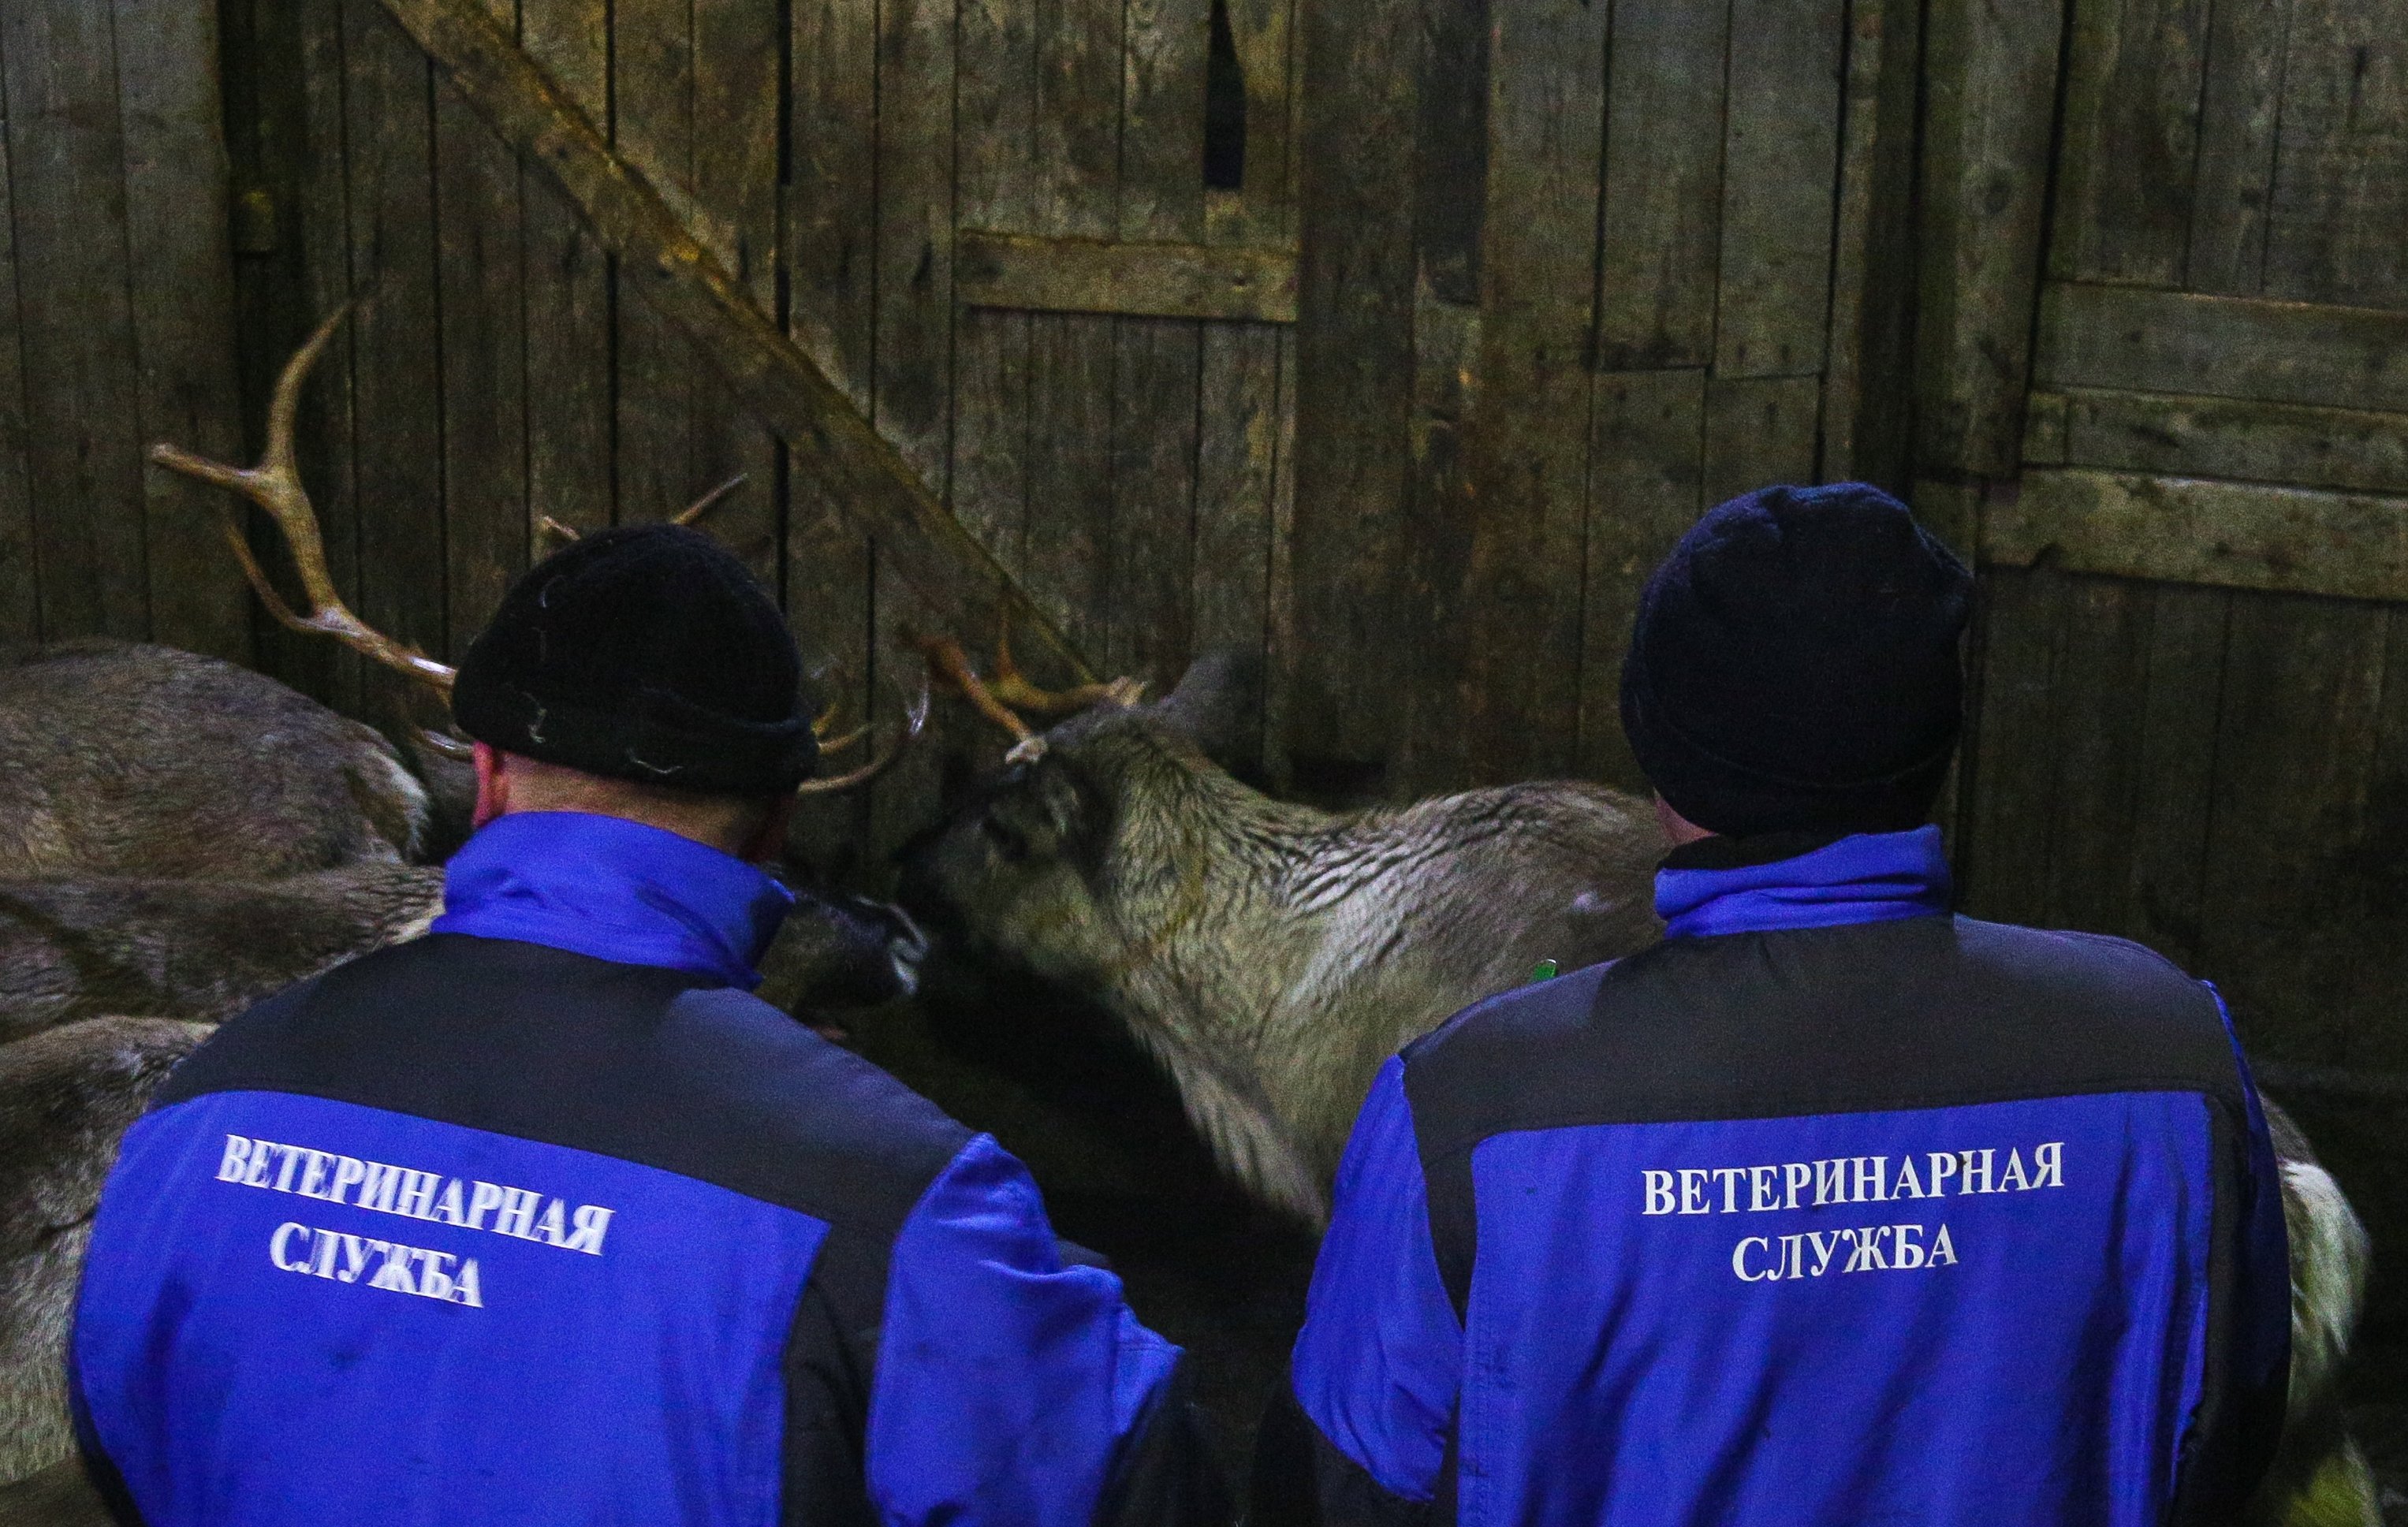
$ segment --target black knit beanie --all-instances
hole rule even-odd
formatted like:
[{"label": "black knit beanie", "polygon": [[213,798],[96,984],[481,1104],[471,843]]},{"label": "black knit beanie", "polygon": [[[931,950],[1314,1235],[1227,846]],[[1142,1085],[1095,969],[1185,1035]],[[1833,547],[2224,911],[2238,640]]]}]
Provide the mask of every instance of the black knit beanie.
[{"label": "black knit beanie", "polygon": [[592,533],[537,564],[515,583],[460,665],[452,699],[453,718],[467,735],[507,751],[598,775],[723,794],[765,795],[790,790],[812,773],[817,751],[796,643],[776,605],[738,559],[704,533],[672,525],[644,525]]},{"label": "black knit beanie", "polygon": [[1959,641],[1969,612],[1971,580],[1964,565],[1893,497],[1867,484],[1846,483],[1813,488],[1770,487],[1722,504],[1700,518],[1648,581],[1622,673],[1621,719],[1639,764],[1664,800],[1691,823],[1728,836],[1797,830],[1870,832],[1907,830],[1928,820],[1959,733],[1962,694]]}]

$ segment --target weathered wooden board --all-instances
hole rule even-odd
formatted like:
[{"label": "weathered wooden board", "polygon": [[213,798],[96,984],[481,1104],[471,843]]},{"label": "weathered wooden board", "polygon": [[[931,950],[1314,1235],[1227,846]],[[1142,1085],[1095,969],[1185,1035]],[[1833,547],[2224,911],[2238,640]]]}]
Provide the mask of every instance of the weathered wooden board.
[{"label": "weathered wooden board", "polygon": [[1208,240],[1218,243],[1279,246],[1293,240],[1297,99],[1292,87],[1295,0],[1225,0],[1220,11],[1229,27],[1230,55],[1240,73],[1244,111],[1240,183],[1234,193],[1216,192],[1207,195]]},{"label": "weathered wooden board", "polygon": [[1613,7],[1607,95],[1598,326],[1598,364],[1609,371],[1698,365],[1713,360],[1716,263],[1723,202],[1724,111],[1729,7],[1684,0],[1625,0]]},{"label": "weathered wooden board", "polygon": [[[1283,401],[1278,391],[1283,334],[1265,325],[1207,325],[1202,335],[1199,416],[1211,422],[1199,437],[1196,474],[1191,606],[1192,645],[1197,653],[1216,649],[1258,653],[1267,649],[1268,631],[1275,499],[1279,479]],[[1240,742],[1247,758],[1260,757],[1259,715]]]},{"label": "weathered wooden board", "polygon": [[877,315],[875,420],[878,428],[939,498],[944,497],[949,461],[953,305],[952,274],[954,142],[952,100],[954,18],[951,0],[904,0],[879,6]]},{"label": "weathered wooden board", "polygon": [[[792,7],[791,146],[781,253],[786,272],[789,334],[862,416],[870,414],[875,327],[874,285],[877,64],[876,8],[845,0],[803,0]],[[846,515],[816,474],[798,466],[787,478],[785,609],[809,661],[821,667],[818,686],[842,715],[856,719],[892,707],[881,692],[884,667],[871,639],[876,567],[870,536]],[[875,883],[877,868],[867,863],[870,801],[864,792],[805,797],[789,844],[821,872],[859,883]],[[856,758],[830,758],[828,767],[852,767]],[[982,7],[965,6],[965,31]]]},{"label": "weathered wooden board", "polygon": [[[526,483],[530,512],[581,530],[611,524],[616,504],[611,257],[591,234],[566,193],[539,168],[521,166],[523,338],[528,358]],[[521,0],[521,41],[528,55],[591,121],[606,121],[609,97],[609,0]]]},{"label": "weathered wooden board", "polygon": [[1103,661],[1109,671],[1145,677],[1159,689],[1175,682],[1193,654],[1193,594],[1201,373],[1201,325],[1177,320],[1129,318],[1116,323],[1110,471],[1112,492],[1110,538],[1104,561],[1110,609]]},{"label": "weathered wooden board", "polygon": [[40,615],[35,541],[35,510],[27,463],[28,401],[23,368],[16,276],[15,241],[9,194],[9,154],[7,122],[0,118],[0,640],[23,641],[38,638]]},{"label": "weathered wooden board", "polygon": [[1817,421],[1822,392],[1817,377],[1711,378],[1707,389],[1702,500],[1708,507],[1749,491],[1776,483],[1805,484],[1816,479]]},{"label": "weathered wooden board", "polygon": [[1119,179],[1116,237],[1129,241],[1200,242],[1206,230],[1204,171],[1209,60],[1211,31],[1211,0],[1125,0],[1122,23]]},{"label": "weathered wooden board", "polygon": [[2195,291],[2231,295],[2255,295],[2261,286],[2268,203],[2274,168],[2275,133],[2282,82],[2282,44],[2293,0],[2214,0],[2200,112],[2199,149],[2184,285]]},{"label": "weathered wooden board", "polygon": [[1858,0],[1846,10],[1846,73],[1842,107],[1824,376],[1822,472],[1827,478],[1866,478],[1901,490],[1906,480],[1903,400],[1886,380],[1903,372],[1912,271],[1888,253],[1904,235],[1912,213],[1912,156],[1898,150],[1912,139],[1916,8],[1880,0]]},{"label": "weathered wooden board", "polygon": [[[954,278],[957,301],[971,304],[985,264],[977,248],[983,228],[1026,226],[1034,220],[1034,135],[1036,48],[1033,7],[1017,0],[961,0],[956,54],[957,122],[968,125],[956,138],[955,212],[963,230],[954,238]],[[1030,320],[1023,311],[962,310],[955,326],[953,504],[956,516],[1006,569],[1022,574],[1028,512]],[[842,199],[841,180],[830,176],[824,195]]]},{"label": "weathered wooden board", "polygon": [[2316,972],[2314,952],[2344,906],[2345,861],[2363,833],[2383,680],[2386,612],[2375,607],[2283,595],[2235,593],[2226,645],[2200,956],[2202,970],[2225,988],[2243,1040],[2283,1055],[2336,1063],[2351,1060],[2349,1030],[2360,1021],[2344,1006],[2327,1007],[2312,994],[2343,972]]},{"label": "weathered wooden board", "polygon": [[1489,107],[1488,205],[1481,260],[1483,296],[1471,461],[1480,493],[1456,596],[1470,633],[1462,735],[1468,741],[1465,774],[1483,782],[1565,773],[1578,748],[1581,607],[1590,421],[1589,344],[1594,314],[1592,242],[1598,215],[1604,109],[1606,13],[1579,0],[1530,0],[1494,11]]},{"label": "weathered wooden board", "polygon": [[2408,295],[2408,244],[2399,234],[2408,216],[2408,5],[2399,0],[2293,0],[2285,35],[2275,171],[2269,202],[2264,292],[2272,296],[2328,302],[2396,305]]},{"label": "weathered wooden board", "polygon": [[[528,563],[531,521],[527,480],[527,293],[523,279],[523,221],[517,158],[490,131],[451,83],[437,78],[434,87],[435,178],[440,372],[445,629],[441,653],[456,659],[487,623],[511,580]],[[483,0],[497,26],[516,25],[512,0]]]},{"label": "weathered wooden board", "polygon": [[1292,621],[1281,648],[1289,668],[1285,745],[1299,787],[1359,787],[1377,780],[1403,735],[1394,687],[1362,683],[1364,673],[1412,673],[1412,654],[1426,643],[1426,617],[1398,607],[1397,572],[1409,556],[1404,498],[1409,463],[1415,340],[1414,182],[1411,157],[1397,150],[1415,138],[1424,61],[1424,35],[1408,8],[1369,0],[1326,0],[1301,7],[1303,121],[1298,204],[1301,231],[1296,397],[1297,450],[1288,566]]},{"label": "weathered wooden board", "polygon": [[[691,157],[693,194],[700,226],[715,234],[714,254],[764,314],[778,313],[783,67],[785,7],[779,0],[707,0],[692,5],[695,131]],[[688,342],[685,362],[694,376],[695,433],[688,499],[740,474],[746,484],[710,512],[709,532],[739,555],[765,584],[775,588],[781,558],[779,489],[783,447]]]},{"label": "weathered wooden board", "polygon": [[[643,297],[652,274],[635,263],[622,263],[613,311],[615,323],[613,444],[619,515],[627,521],[662,521],[707,486],[698,447],[702,424],[696,395],[707,364],[671,316]],[[724,227],[702,211],[693,195],[695,55],[690,0],[613,0],[610,15],[610,130],[612,150],[683,216],[682,221],[740,292],[743,285],[725,257],[733,241]]]},{"label": "weathered wooden board", "polygon": [[[231,252],[225,223],[194,213],[229,205],[226,160],[221,131],[217,8],[193,0],[114,0],[117,103],[123,134],[126,223],[124,232],[138,382],[138,424],[145,440],[172,439],[223,461],[239,455],[240,433],[236,384]],[[251,657],[250,598],[218,533],[214,490],[154,470],[145,479],[144,530],[150,635],[155,639],[238,661]]]},{"label": "weathered wooden board", "polygon": [[2028,338],[2041,246],[2063,9],[2046,5],[1992,5],[1984,0],[1933,0],[1928,11],[1925,138],[1922,162],[1923,216],[1917,378],[1917,459],[1926,471],[2002,476],[2012,473],[2021,435],[2021,402],[2028,374]]},{"label": "weathered wooden board", "polygon": [[[1028,508],[1024,566],[1030,590],[1087,653],[1102,652],[1110,627],[1109,573],[1113,504],[1111,467],[1114,325],[1108,316],[1046,314],[1030,318]],[[1043,235],[1108,239],[1117,236],[1119,103],[1124,78],[1122,7],[1106,0],[1054,0],[1038,7],[1031,228]]]},{"label": "weathered wooden board", "polygon": [[[2136,770],[2144,784],[2135,809],[2128,880],[2129,903],[2119,930],[2184,963],[2196,960],[2204,937],[2206,858],[2215,778],[2216,746],[2231,603],[2238,595],[2216,588],[2157,586],[2151,591],[2154,602]],[[2102,695],[2102,706],[2119,709],[2128,705],[2128,695]]]},{"label": "weathered wooden board", "polygon": [[2033,423],[2027,433],[2027,464],[2096,466],[2182,476],[2229,478],[2259,482],[2386,492],[2408,492],[2408,415],[2179,394],[2081,391],[2033,395]]},{"label": "weathered wooden board", "polygon": [[[324,315],[354,299],[350,227],[351,178],[345,157],[346,37],[351,22],[343,6],[302,5],[293,17],[301,56],[301,161],[297,179],[304,299],[285,343],[296,346]],[[360,550],[358,459],[354,447],[356,325],[347,322],[337,330],[301,399],[298,450],[301,470],[318,514],[330,573],[345,597],[357,595]],[[365,658],[339,645],[271,624],[262,633],[262,649],[280,677],[353,714],[363,707]],[[254,529],[254,546],[265,539],[274,561],[282,561],[282,549],[264,524]],[[280,369],[287,356],[280,350],[267,358],[268,376]]]},{"label": "weathered wooden board", "polygon": [[1693,521],[1700,509],[1707,379],[1699,370],[1600,374],[1596,379],[1589,482],[1578,773],[1634,789],[1645,788],[1619,723],[1619,676],[1641,592],[1656,566]]},{"label": "weathered wooden board", "polygon": [[[1174,682],[1192,656],[1192,592],[1200,403],[1202,325],[1166,318],[1124,317],[1114,324],[1111,474],[1114,496],[1107,563],[1111,599],[1106,662],[1109,669],[1146,677],[1159,687]],[[1208,60],[1211,31],[1210,0],[1128,0],[1124,11],[1122,129],[1116,231],[1120,240],[1197,243],[1206,232],[1204,177]]]},{"label": "weathered wooden board", "polygon": [[2029,471],[2013,501],[1993,501],[1983,520],[1983,556],[1987,560],[2024,566],[2045,554],[2067,569],[2240,588],[2304,592],[2370,599],[2408,599],[2408,499],[2342,493],[2299,488],[2080,469]]},{"label": "weathered wooden board", "polygon": [[[953,108],[955,12],[951,0],[903,0],[878,6],[877,230],[874,243],[876,319],[872,416],[878,430],[940,498],[947,496],[951,452],[954,298],[952,284],[955,146]],[[873,860],[891,863],[896,850],[939,813],[945,755],[958,752],[971,723],[958,706],[937,717],[927,742],[872,786],[867,849]],[[872,593],[872,666],[912,663],[906,637],[930,624],[930,607],[913,597],[881,535],[875,538],[876,582]]]},{"label": "weathered wooden board", "polygon": [[84,635],[147,635],[149,627],[138,377],[124,241],[89,236],[88,229],[122,230],[127,221],[122,123],[116,106],[110,11],[81,0],[28,0],[0,7],[0,87],[7,98],[21,345],[30,380],[28,450],[45,634],[56,637]]},{"label": "weathered wooden board", "polygon": [[2135,815],[2151,782],[2140,771],[2144,707],[2128,703],[2128,697],[2145,691],[2154,589],[2129,580],[2069,575],[2050,570],[2042,576],[2065,578],[2056,682],[2049,696],[2057,712],[2052,734],[2057,781],[2044,829],[2053,841],[2041,920],[2046,926],[2121,931],[2128,915],[2128,880]]},{"label": "weathered wooden board", "polygon": [[1286,250],[1225,246],[1045,237],[968,229],[960,235],[955,251],[956,293],[966,305],[995,308],[1292,322],[1296,317],[1296,254]]},{"label": "weathered wooden board", "polygon": [[2107,0],[2074,8],[2059,155],[2051,273],[2060,278],[2123,280],[2172,285],[2182,278],[2193,221],[2194,173],[2200,155],[2200,102],[2208,40],[2208,0]]},{"label": "weathered wooden board", "polygon": [[1819,371],[1824,362],[1834,233],[1834,182],[1838,164],[1846,7],[1839,0],[1732,0],[1713,367],[1718,378],[1792,376]]},{"label": "weathered wooden board", "polygon": [[1980,585],[1972,644],[1979,676],[1959,766],[1964,772],[1962,809],[1954,846],[1965,905],[1985,918],[2021,922],[2045,921],[2054,839],[2044,825],[2053,820],[2059,789],[2057,689],[2066,579],[2051,568],[1989,570]]},{"label": "weathered wooden board", "polygon": [[351,318],[352,451],[357,477],[358,583],[353,609],[375,628],[431,651],[444,646],[444,480],[432,82],[428,59],[373,0],[344,0],[343,99],[348,191],[348,244],[352,289],[366,297]]},{"label": "weathered wooden board", "polygon": [[2084,283],[2050,283],[2042,302],[2036,385],[2056,388],[2086,387],[2216,395],[2329,407],[2408,411],[2408,312]]}]

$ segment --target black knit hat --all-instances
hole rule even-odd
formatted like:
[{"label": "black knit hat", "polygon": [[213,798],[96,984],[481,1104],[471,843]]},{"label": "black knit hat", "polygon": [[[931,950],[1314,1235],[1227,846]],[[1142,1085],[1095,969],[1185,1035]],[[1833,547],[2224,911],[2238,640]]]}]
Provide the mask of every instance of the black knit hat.
[{"label": "black knit hat", "polygon": [[1958,641],[1968,617],[1971,580],[1964,565],[1892,496],[1863,483],[1770,488],[1722,504],[1702,517],[1653,576],[1642,594],[1622,675],[1621,719],[1639,764],[1666,802],[1695,825],[1732,836],[1799,829],[1852,832],[1902,831],[1927,821],[1959,734],[1962,691]]},{"label": "black knit hat", "polygon": [[496,749],[599,775],[724,794],[764,795],[790,790],[811,774],[818,753],[796,643],[776,605],[738,559],[704,533],[672,525],[645,525],[593,533],[535,565],[514,584],[460,666],[452,699],[453,717],[464,733]]}]

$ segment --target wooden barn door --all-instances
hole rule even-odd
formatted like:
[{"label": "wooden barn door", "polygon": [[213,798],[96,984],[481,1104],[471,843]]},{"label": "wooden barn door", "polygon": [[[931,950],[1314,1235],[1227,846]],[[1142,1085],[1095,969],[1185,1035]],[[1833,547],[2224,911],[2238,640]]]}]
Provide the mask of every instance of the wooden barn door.
[{"label": "wooden barn door", "polygon": [[1704,506],[1759,484],[1894,473],[1900,449],[1900,356],[1912,269],[1906,230],[1919,7],[1885,0],[1307,0],[1303,7],[1303,204],[1289,742],[1297,784],[1307,792],[1398,796],[1509,779],[1577,774],[1639,785],[1619,729],[1616,680],[1638,589],[1653,565]]},{"label": "wooden barn door", "polygon": [[[2280,1094],[2299,1107],[2389,1246],[2408,1228],[2392,1140],[2408,1070],[2408,5],[2397,0],[2072,0],[2062,37],[2052,7],[1941,7],[1963,49],[1957,71],[1933,81],[1941,218],[1953,235],[1926,358],[1936,416],[1924,440],[1928,494],[1977,529],[1986,584],[1979,723],[1959,839],[1971,906],[1984,915],[2136,936],[2220,982]],[[2408,1304],[2386,1305],[2389,1335],[2408,1335]]]}]

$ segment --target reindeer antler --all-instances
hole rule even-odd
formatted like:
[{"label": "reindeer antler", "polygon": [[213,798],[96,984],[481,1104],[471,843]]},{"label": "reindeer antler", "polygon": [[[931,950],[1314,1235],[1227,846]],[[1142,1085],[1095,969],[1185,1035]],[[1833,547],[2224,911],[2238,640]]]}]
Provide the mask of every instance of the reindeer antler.
[{"label": "reindeer antler", "polygon": [[996,645],[995,674],[987,686],[997,700],[1017,711],[1051,716],[1068,715],[1098,704],[1133,705],[1142,696],[1145,682],[1126,675],[1106,682],[1082,684],[1066,691],[1043,691],[1029,683],[1017,668],[1010,645],[1010,622],[1008,611],[1001,620]]},{"label": "reindeer antler", "polygon": [[1010,734],[1015,741],[1005,756],[1012,763],[1032,761],[1044,753],[1044,740],[1019,713],[1025,710],[1041,715],[1064,715],[1099,704],[1132,705],[1143,694],[1144,683],[1127,676],[1103,683],[1083,684],[1061,692],[1038,690],[1022,676],[1010,656],[1008,620],[998,636],[995,678],[981,679],[955,639],[911,635],[910,642],[925,655],[931,668],[967,699],[980,713]]},{"label": "reindeer antler", "polygon": [[[806,781],[797,787],[797,794],[825,793],[852,789],[867,783],[884,771],[924,732],[931,704],[931,689],[924,673],[916,696],[905,704],[905,725],[883,752],[846,774]],[[836,741],[821,745],[823,753],[849,748],[868,732],[867,723]],[[823,735],[836,714],[838,702],[833,701],[813,723],[814,734]]]},{"label": "reindeer antler", "polygon": [[259,506],[273,519],[291,550],[311,611],[298,615],[279,593],[252,554],[236,517],[221,512],[221,526],[251,587],[278,621],[297,632],[330,635],[366,656],[449,693],[457,671],[370,627],[344,606],[331,574],[315,511],[300,478],[294,447],[295,423],[301,386],[351,306],[348,303],[325,320],[286,364],[272,396],[265,454],[257,465],[244,469],[201,458],[165,442],[152,446],[150,459],[168,469],[238,493]]},{"label": "reindeer antler", "polygon": [[[669,519],[669,523],[683,526],[691,526],[750,478],[747,473],[738,473],[696,499]],[[583,533],[546,512],[538,517],[537,527],[540,533],[565,543],[580,540]]]}]

